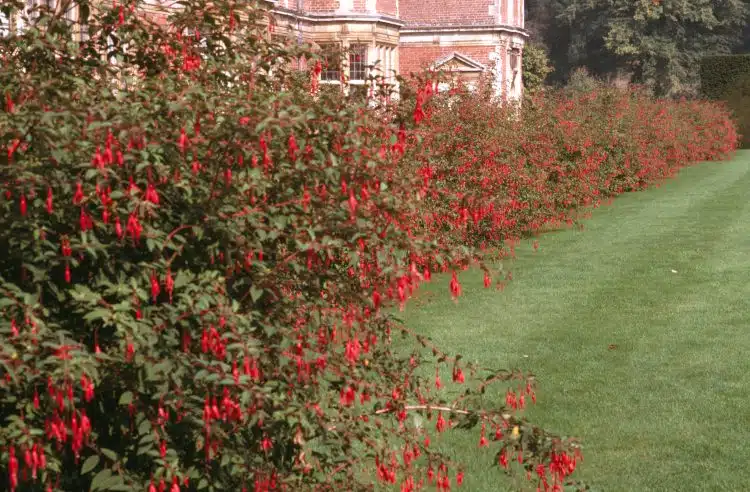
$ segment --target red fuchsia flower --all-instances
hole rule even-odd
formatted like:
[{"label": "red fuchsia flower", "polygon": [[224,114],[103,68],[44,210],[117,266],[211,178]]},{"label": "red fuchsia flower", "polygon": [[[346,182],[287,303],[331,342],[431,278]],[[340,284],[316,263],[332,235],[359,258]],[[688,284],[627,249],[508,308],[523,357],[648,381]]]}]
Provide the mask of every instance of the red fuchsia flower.
[{"label": "red fuchsia flower", "polygon": [[322,64],[320,60],[317,60],[313,66],[311,71],[310,88],[310,94],[314,96],[317,92],[319,87],[319,76],[322,71]]},{"label": "red fuchsia flower", "polygon": [[372,295],[372,299],[374,307],[376,311],[380,308],[382,300],[382,296],[378,290],[374,290]]},{"label": "red fuchsia flower", "polygon": [[84,394],[84,398],[86,402],[90,402],[94,396],[94,385],[92,381],[88,378],[86,374],[82,374],[81,379],[81,387]]},{"label": "red fuchsia flower", "polygon": [[356,390],[351,386],[341,389],[340,394],[340,405],[347,407],[353,405],[356,400]]},{"label": "red fuchsia flower", "polygon": [[134,241],[138,241],[141,235],[142,231],[142,227],[135,212],[132,212],[128,219],[127,227],[127,231],[130,235]]},{"label": "red fuchsia flower", "polygon": [[195,120],[193,129],[194,131],[194,135],[197,136],[199,135],[201,131],[200,116],[201,115],[196,115],[196,119]]},{"label": "red fuchsia flower", "polygon": [[155,205],[159,205],[159,196],[157,191],[153,183],[149,183],[145,195],[145,200]]},{"label": "red fuchsia flower", "polygon": [[442,432],[445,430],[446,426],[446,422],[442,414],[443,413],[439,411],[438,416],[436,423],[436,429],[438,432]]},{"label": "red fuchsia flower", "polygon": [[180,131],[180,135],[178,141],[178,146],[181,152],[185,153],[186,150],[188,145],[188,138],[184,127],[182,127]]},{"label": "red fuchsia flower", "polygon": [[259,143],[263,156],[263,163],[264,171],[267,172],[269,171],[271,165],[271,161],[270,156],[268,150],[268,145],[264,135],[261,135],[260,138]]},{"label": "red fuchsia flower", "polygon": [[20,210],[21,215],[25,217],[27,213],[27,200],[25,194],[22,194],[20,200],[19,208]]},{"label": "red fuchsia flower", "polygon": [[150,279],[151,291],[151,295],[153,302],[156,302],[161,290],[158,278],[157,278],[155,273],[152,273],[152,275]]},{"label": "red fuchsia flower", "polygon": [[121,239],[124,235],[124,233],[119,217],[115,217],[115,231],[118,238]]},{"label": "red fuchsia flower", "polygon": [[11,446],[9,449],[9,463],[8,467],[9,479],[9,484],[11,492],[14,492],[18,484],[18,461],[16,457],[15,451],[15,447]]},{"label": "red fuchsia flower", "polygon": [[173,296],[174,285],[174,281],[171,275],[171,271],[168,269],[166,273],[165,280],[165,289],[168,294],[170,303],[172,302]]},{"label": "red fuchsia flower", "polygon": [[492,281],[490,276],[488,272],[486,270],[484,273],[484,286],[485,288],[489,288],[491,285]]},{"label": "red fuchsia flower", "polygon": [[129,179],[127,191],[129,195],[140,192],[140,189],[135,182],[133,176],[130,176]]},{"label": "red fuchsia flower", "polygon": [[82,188],[82,185],[79,181],[76,185],[76,190],[73,199],[73,204],[76,205],[80,204],[83,200],[84,196]]},{"label": "red fuchsia flower", "polygon": [[234,30],[235,26],[235,18],[234,13],[232,8],[230,8],[229,15],[229,31],[231,32]]},{"label": "red fuchsia flower", "polygon": [[66,284],[71,282],[71,276],[70,265],[68,264],[66,264],[64,274]]},{"label": "red fuchsia flower", "polygon": [[480,437],[479,446],[480,448],[489,446],[489,443],[486,437],[485,430],[486,432],[485,425],[483,422]]},{"label": "red fuchsia flower", "polygon": [[101,154],[99,145],[96,149],[96,150],[91,162],[92,162],[92,166],[98,169],[103,169],[104,167],[104,160]]},{"label": "red fuchsia flower", "polygon": [[358,361],[360,354],[361,348],[361,344],[357,337],[346,342],[345,356],[350,364],[354,364]]},{"label": "red fuchsia flower", "polygon": [[297,158],[297,153],[299,149],[294,135],[293,134],[289,136],[288,145],[288,154],[289,158],[292,162],[296,162]]},{"label": "red fuchsia flower", "polygon": [[425,114],[423,108],[424,96],[424,92],[421,90],[417,92],[415,109],[413,115],[415,125],[419,125],[425,118]]},{"label": "red fuchsia flower", "polygon": [[440,369],[436,368],[435,379],[435,386],[438,390],[442,388],[443,385],[442,384],[439,374],[439,370]]},{"label": "red fuchsia flower", "polygon": [[455,366],[453,370],[452,378],[454,382],[461,383],[465,382],[465,377],[463,371],[457,366]]},{"label": "red fuchsia flower", "polygon": [[348,202],[349,206],[351,219],[354,220],[356,213],[356,211],[358,204],[357,200],[354,194],[354,191],[350,189]]},{"label": "red fuchsia flower", "polygon": [[11,95],[10,92],[6,92],[5,95],[5,106],[6,112],[11,113],[15,112],[14,111],[14,103]]},{"label": "red fuchsia flower", "polygon": [[20,144],[20,140],[18,139],[14,139],[8,147],[7,154],[9,163],[10,162],[12,162],[14,154],[18,148]]},{"label": "red fuchsia flower", "polygon": [[452,298],[455,300],[461,295],[461,286],[457,278],[456,272],[453,271],[451,280],[449,285]]},{"label": "red fuchsia flower", "polygon": [[499,463],[502,467],[507,469],[508,467],[508,458],[507,453],[505,448],[503,448],[500,453],[499,458]]},{"label": "red fuchsia flower", "polygon": [[269,437],[267,436],[269,435],[264,435],[264,437],[261,443],[261,449],[265,452],[267,452],[272,449],[273,445],[273,443]]},{"label": "red fuchsia flower", "polygon": [[84,208],[81,206],[79,221],[80,228],[82,232],[84,232],[93,228],[93,221],[90,216],[86,213]]},{"label": "red fuchsia flower", "polygon": [[48,187],[48,191],[46,201],[46,209],[49,214],[53,214],[53,193],[51,187]]}]

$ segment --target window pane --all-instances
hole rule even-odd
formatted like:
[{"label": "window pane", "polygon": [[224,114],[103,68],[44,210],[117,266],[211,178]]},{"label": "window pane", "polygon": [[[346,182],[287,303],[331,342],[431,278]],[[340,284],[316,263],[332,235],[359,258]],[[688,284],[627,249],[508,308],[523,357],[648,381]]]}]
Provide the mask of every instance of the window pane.
[{"label": "window pane", "polygon": [[366,76],[367,60],[367,47],[363,45],[352,45],[350,49],[349,60],[349,76],[350,80],[365,80]]},{"label": "window pane", "polygon": [[340,81],[340,54],[335,46],[325,46],[323,49],[324,59],[322,65],[321,79],[325,81]]}]

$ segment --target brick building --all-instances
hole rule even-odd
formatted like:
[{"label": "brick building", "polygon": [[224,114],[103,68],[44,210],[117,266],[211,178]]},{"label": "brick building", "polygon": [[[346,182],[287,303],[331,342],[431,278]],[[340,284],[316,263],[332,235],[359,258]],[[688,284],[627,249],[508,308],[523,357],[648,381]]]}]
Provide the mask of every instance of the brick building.
[{"label": "brick building", "polygon": [[301,41],[310,41],[322,47],[333,47],[349,52],[340,70],[326,70],[322,75],[323,83],[340,83],[342,72],[349,85],[363,84],[367,76],[367,65],[377,62],[381,71],[390,79],[396,74],[406,75],[424,69],[441,69],[448,70],[472,84],[483,72],[493,72],[496,94],[511,99],[519,98],[522,90],[521,75],[521,58],[527,34],[524,29],[524,0],[271,0],[272,12],[280,32],[285,32]]}]

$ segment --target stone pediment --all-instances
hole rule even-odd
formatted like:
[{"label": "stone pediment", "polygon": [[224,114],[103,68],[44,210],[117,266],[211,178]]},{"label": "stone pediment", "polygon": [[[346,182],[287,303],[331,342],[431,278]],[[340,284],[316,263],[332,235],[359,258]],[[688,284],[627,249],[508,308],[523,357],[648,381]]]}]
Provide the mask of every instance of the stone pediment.
[{"label": "stone pediment", "polygon": [[486,70],[486,66],[467,56],[457,52],[453,52],[453,53],[438,60],[433,64],[432,69],[437,70],[442,70],[456,72],[482,72]]}]

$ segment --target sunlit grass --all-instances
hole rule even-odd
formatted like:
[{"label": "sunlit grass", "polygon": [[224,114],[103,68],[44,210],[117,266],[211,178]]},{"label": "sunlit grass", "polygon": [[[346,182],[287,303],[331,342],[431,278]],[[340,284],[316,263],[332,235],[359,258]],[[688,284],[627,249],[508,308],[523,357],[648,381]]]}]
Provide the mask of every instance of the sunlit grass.
[{"label": "sunlit grass", "polygon": [[[742,152],[731,163],[707,163],[682,171],[679,177],[659,188],[618,197],[612,206],[596,210],[583,231],[568,230],[541,236],[539,251],[534,252],[530,241],[517,248],[518,258],[511,266],[514,279],[502,293],[483,289],[481,271],[465,272],[461,277],[464,294],[457,305],[450,301],[446,277],[437,278],[403,314],[409,326],[433,339],[439,346],[491,367],[517,367],[534,372],[540,381],[539,402],[527,415],[550,430],[583,438],[586,458],[576,475],[599,490],[746,490],[745,468],[750,456],[750,307],[750,152]],[[503,490],[506,482],[493,463],[493,454],[477,448],[477,433],[451,432],[445,444],[467,467],[465,489],[477,492]]]}]

